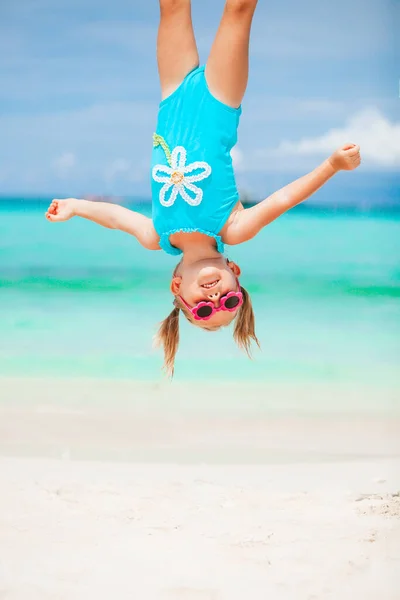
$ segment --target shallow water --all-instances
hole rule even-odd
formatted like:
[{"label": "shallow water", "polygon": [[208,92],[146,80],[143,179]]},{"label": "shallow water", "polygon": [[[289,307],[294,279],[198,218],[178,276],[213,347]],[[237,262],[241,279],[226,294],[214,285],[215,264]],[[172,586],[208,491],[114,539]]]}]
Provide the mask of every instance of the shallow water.
[{"label": "shallow water", "polygon": [[[262,352],[255,351],[255,361],[250,361],[235,348],[231,329],[215,333],[199,331],[182,321],[181,345],[176,366],[176,380],[193,379],[279,381],[342,381],[381,384],[400,383],[397,371],[400,355],[400,224],[398,212],[383,215],[295,210],[266,228],[254,241],[228,250],[227,255],[242,267],[241,283],[251,292],[256,314],[258,335],[262,345]],[[146,251],[130,236],[78,219],[59,224],[49,224],[44,217],[46,198],[40,201],[0,202],[0,375],[61,376],[80,376],[161,380],[161,354],[152,350],[152,338],[158,323],[173,307],[168,285],[176,259],[159,252]],[[132,208],[148,212],[148,205],[140,204]]]}]

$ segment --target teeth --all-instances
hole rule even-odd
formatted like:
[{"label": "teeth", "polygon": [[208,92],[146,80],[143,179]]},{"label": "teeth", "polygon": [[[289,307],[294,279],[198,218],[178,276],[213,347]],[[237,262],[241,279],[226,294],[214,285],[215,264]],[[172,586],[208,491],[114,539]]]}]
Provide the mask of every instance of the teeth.
[{"label": "teeth", "polygon": [[203,283],[202,287],[208,289],[214,287],[219,281],[220,280],[216,280],[210,283],[204,284]]}]

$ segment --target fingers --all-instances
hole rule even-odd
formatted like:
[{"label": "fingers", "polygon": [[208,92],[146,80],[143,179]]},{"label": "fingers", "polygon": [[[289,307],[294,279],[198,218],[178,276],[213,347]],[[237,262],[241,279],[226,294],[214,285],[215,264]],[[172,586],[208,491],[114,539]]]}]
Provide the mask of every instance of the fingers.
[{"label": "fingers", "polygon": [[47,212],[46,215],[47,220],[54,222],[60,220],[60,217],[59,219],[58,215]]},{"label": "fingers", "polygon": [[53,221],[58,220],[55,218],[58,212],[58,208],[59,208],[57,200],[53,200],[45,214],[46,218],[51,221]]},{"label": "fingers", "polygon": [[360,153],[360,146],[353,144],[348,144],[342,148],[346,153],[346,155],[350,157],[355,156]]},{"label": "fingers", "polygon": [[361,163],[361,159],[360,154],[358,154],[350,158],[349,163],[351,169],[354,169],[358,167]]},{"label": "fingers", "polygon": [[49,209],[48,207],[47,212],[56,212],[58,208],[58,202],[55,200],[53,200],[49,206]]},{"label": "fingers", "polygon": [[349,150],[355,147],[355,144],[351,143],[348,143],[344,145],[341,149],[345,151]]},{"label": "fingers", "polygon": [[361,161],[360,150],[360,146],[356,144],[346,144],[341,150],[347,162],[347,169],[350,170],[356,169],[360,165]]}]

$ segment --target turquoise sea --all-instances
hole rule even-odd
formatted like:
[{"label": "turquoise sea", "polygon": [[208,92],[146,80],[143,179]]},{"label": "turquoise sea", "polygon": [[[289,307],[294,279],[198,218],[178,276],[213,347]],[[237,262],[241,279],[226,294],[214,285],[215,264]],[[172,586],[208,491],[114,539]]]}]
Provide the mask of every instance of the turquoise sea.
[{"label": "turquoise sea", "polygon": [[[181,344],[176,366],[176,379],[277,381],[328,381],[358,382],[390,385],[399,383],[400,335],[400,219],[397,212],[376,213],[336,212],[299,208],[279,219],[249,243],[230,249],[227,254],[242,267],[242,283],[252,294],[262,352],[256,351],[251,362],[235,348],[231,329],[213,333],[197,330],[181,320]],[[161,380],[162,353],[152,350],[152,339],[158,323],[173,307],[168,283],[177,258],[142,249],[133,237],[76,218],[66,223],[50,224],[43,217],[49,198],[36,199],[4,199],[0,201],[0,376],[52,376],[118,378]],[[148,204],[137,202],[131,208],[149,212]]]}]

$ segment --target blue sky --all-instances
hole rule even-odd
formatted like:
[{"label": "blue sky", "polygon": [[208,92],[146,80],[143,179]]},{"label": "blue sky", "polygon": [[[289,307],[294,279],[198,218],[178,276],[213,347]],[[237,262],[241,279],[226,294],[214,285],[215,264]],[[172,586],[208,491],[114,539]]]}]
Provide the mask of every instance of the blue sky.
[{"label": "blue sky", "polygon": [[[155,55],[155,44],[158,21],[158,3],[154,0],[2,0],[0,11],[0,194],[27,194],[81,195],[91,193],[149,196],[149,166],[159,95]],[[239,186],[258,197],[264,196],[315,165],[339,145],[348,141],[359,142],[362,148],[363,165],[356,174],[339,174],[354,187],[363,187],[367,181],[395,181],[400,169],[399,50],[396,57],[395,23],[400,21],[400,3],[396,0],[337,0],[333,2],[286,0],[259,0],[252,35],[250,81],[245,101],[235,158]],[[223,9],[223,0],[193,0],[193,16],[201,59],[205,61]]]}]

